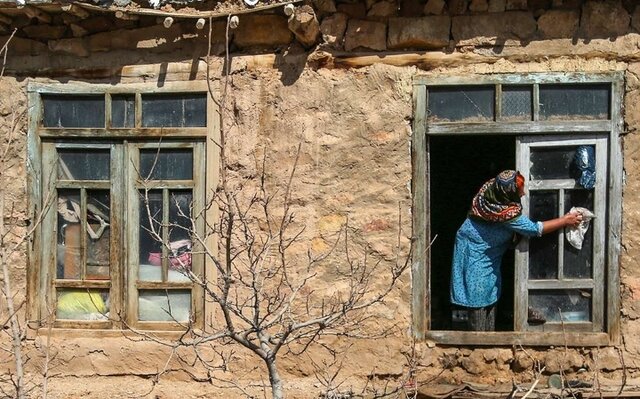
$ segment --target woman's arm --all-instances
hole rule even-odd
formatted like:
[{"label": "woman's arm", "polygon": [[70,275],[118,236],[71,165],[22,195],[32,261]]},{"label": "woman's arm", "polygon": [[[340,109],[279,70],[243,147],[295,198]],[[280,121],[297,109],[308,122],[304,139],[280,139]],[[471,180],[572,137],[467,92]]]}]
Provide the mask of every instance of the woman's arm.
[{"label": "woman's arm", "polygon": [[563,216],[555,219],[548,220],[543,222],[542,234],[550,233],[564,227],[569,226],[577,226],[582,220],[582,214],[578,213],[568,213]]}]

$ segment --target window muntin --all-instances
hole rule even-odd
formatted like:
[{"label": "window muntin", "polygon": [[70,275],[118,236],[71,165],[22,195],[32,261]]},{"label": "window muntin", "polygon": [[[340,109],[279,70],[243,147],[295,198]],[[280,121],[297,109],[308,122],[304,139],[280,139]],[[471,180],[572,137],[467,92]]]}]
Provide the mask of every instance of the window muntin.
[{"label": "window muntin", "polygon": [[[202,315],[201,293],[186,275],[175,270],[169,256],[159,259],[168,267],[152,270],[152,283],[136,288],[139,279],[124,279],[123,274],[139,274],[139,262],[125,263],[125,259],[134,259],[121,243],[131,238],[130,230],[138,234],[138,223],[130,222],[128,217],[139,204],[125,197],[127,184],[139,191],[145,181],[162,193],[169,218],[159,221],[188,229],[203,229],[203,222],[187,223],[195,208],[202,210],[204,202],[204,176],[195,174],[195,170],[204,170],[204,139],[206,135],[207,99],[203,92],[165,94],[166,98],[176,98],[182,120],[180,131],[169,128],[159,135],[153,131],[148,137],[140,123],[141,97],[139,89],[133,91],[96,94],[71,94],[67,87],[59,96],[50,85],[32,85],[43,94],[30,97],[39,116],[30,131],[30,137],[42,137],[41,163],[42,193],[40,200],[53,202],[41,226],[42,240],[40,262],[44,268],[37,274],[41,276],[39,314],[46,315],[54,308],[57,327],[119,328],[121,320],[131,326],[158,329],[183,329],[186,322],[201,323]],[[65,114],[66,110],[76,116],[88,103],[93,104],[93,111],[101,107],[105,123],[85,123]],[[194,256],[190,271],[202,275],[204,256]],[[141,304],[131,304],[124,292],[134,288],[141,293]],[[190,244],[176,249],[184,258],[194,246]],[[163,236],[174,241],[179,234],[170,228]],[[145,165],[138,163],[139,151],[146,151]],[[188,120],[192,115],[184,110],[199,111],[195,123]],[[125,141],[115,128],[125,128],[124,135],[134,139]],[[86,141],[93,136],[104,138],[99,142]],[[148,174],[145,179],[139,175],[144,166]],[[189,100],[194,98],[197,107],[188,107]],[[62,123],[50,122],[56,118]]]}]

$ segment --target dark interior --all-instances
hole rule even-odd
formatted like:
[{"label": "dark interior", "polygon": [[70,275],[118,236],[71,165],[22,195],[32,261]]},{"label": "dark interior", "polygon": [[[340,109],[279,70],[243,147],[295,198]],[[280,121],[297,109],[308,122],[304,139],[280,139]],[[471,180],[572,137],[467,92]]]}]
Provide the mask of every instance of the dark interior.
[{"label": "dark interior", "polygon": [[[484,182],[495,176],[503,169],[515,169],[515,136],[484,136],[453,136],[429,137],[430,170],[429,177],[431,201],[429,209],[431,232],[431,239],[438,235],[431,249],[431,302],[431,330],[450,330],[457,327],[452,322],[449,298],[450,268],[456,231],[465,219],[473,197]],[[513,301],[514,251],[508,251],[503,260],[502,269],[503,285],[501,298],[498,303],[496,322],[496,330],[513,331]]]}]

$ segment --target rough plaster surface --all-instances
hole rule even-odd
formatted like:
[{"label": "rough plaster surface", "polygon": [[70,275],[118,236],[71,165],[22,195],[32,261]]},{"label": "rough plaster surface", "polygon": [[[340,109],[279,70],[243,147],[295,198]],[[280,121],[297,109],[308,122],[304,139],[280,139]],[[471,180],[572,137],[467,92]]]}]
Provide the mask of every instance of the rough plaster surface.
[{"label": "rough plaster surface", "polygon": [[[492,385],[534,381],[536,364],[545,365],[547,374],[561,371],[591,381],[598,376],[611,386],[619,386],[624,368],[632,382],[640,370],[640,272],[636,262],[640,255],[640,148],[639,129],[640,63],[632,62],[637,55],[638,35],[628,34],[615,39],[575,40],[566,38],[511,45],[502,49],[484,48],[472,49],[477,54],[490,54],[496,62],[439,66],[426,71],[418,71],[416,67],[396,67],[380,64],[358,69],[317,69],[304,65],[304,57],[272,67],[237,59],[232,62],[227,110],[236,116],[234,121],[227,120],[229,162],[234,186],[254,188],[266,152],[269,184],[280,188],[291,170],[298,145],[302,147],[292,196],[299,223],[307,226],[303,237],[311,251],[326,251],[336,233],[346,221],[359,232],[358,244],[367,244],[374,255],[385,260],[393,260],[399,226],[405,249],[410,230],[411,124],[412,77],[419,73],[427,76],[570,71],[595,72],[626,71],[624,159],[625,175],[621,263],[623,341],[618,348],[562,349],[439,347],[429,342],[417,344],[418,380],[455,384],[465,381]],[[155,344],[116,336],[100,339],[78,333],[53,335],[52,351],[56,353],[56,377],[51,380],[50,397],[133,397],[228,397],[233,388],[223,389],[194,381],[174,359],[168,362],[170,351]],[[367,380],[386,380],[398,385],[407,370],[405,357],[411,343],[406,334],[410,318],[410,280],[408,275],[384,305],[375,310],[379,324],[399,323],[399,328],[389,339],[358,342],[345,353],[345,362],[340,376],[355,390]],[[16,205],[14,218],[18,231],[24,231],[26,160],[24,126],[13,135],[7,165],[1,176],[8,198]],[[298,398],[316,397],[322,388],[313,376],[317,369],[306,357],[285,357],[281,363],[287,388]],[[13,94],[0,96],[0,126],[5,132],[15,114],[26,110],[25,81],[7,77],[0,80],[0,92]],[[232,374],[244,383],[262,383],[264,374],[252,370],[257,362],[241,350],[233,358]],[[158,81],[161,77],[159,64],[122,68],[121,82]],[[24,299],[26,261],[23,247],[12,259],[12,275],[18,303]],[[182,80],[205,77],[200,67],[165,65],[162,80]],[[34,380],[42,365],[43,336],[25,341],[32,360],[28,367]],[[572,29],[548,36],[573,34],[576,12],[556,13],[546,24],[570,22]],[[335,278],[329,267],[321,273],[318,287],[327,287]],[[330,359],[325,351],[313,348],[308,354],[319,364]],[[4,352],[0,352],[0,371],[11,366]],[[151,377],[166,367],[167,372],[154,387]],[[216,58],[212,72],[217,79],[223,62]],[[202,369],[189,370],[195,377],[204,377]],[[108,39],[112,43],[126,43],[121,36]],[[527,21],[526,36],[533,34],[533,25]],[[465,33],[470,42],[484,38]],[[86,62],[106,62],[98,56]],[[489,18],[481,17],[481,24],[491,23]],[[521,37],[508,26],[509,34]],[[193,354],[181,353],[187,361]],[[345,20],[337,33],[344,32]],[[26,45],[32,52],[35,42]],[[507,3],[511,10],[516,2]],[[377,25],[377,33],[385,29]]]}]

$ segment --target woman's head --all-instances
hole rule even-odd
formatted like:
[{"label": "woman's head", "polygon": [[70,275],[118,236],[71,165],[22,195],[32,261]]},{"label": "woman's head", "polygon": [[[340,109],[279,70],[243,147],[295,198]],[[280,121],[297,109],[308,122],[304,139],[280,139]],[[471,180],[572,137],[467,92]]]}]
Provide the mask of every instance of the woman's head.
[{"label": "woman's head", "polygon": [[504,170],[498,174],[495,178],[489,180],[483,185],[473,200],[470,212],[470,216],[487,221],[494,222],[503,222],[515,218],[521,214],[522,208],[520,201],[521,196],[524,195],[524,177],[518,172],[514,170]]},{"label": "woman's head", "polygon": [[523,194],[524,196],[524,187],[525,179],[518,171],[512,170],[504,170],[497,175],[494,180],[494,189],[495,199],[500,203],[506,204],[512,202],[519,202]]}]

